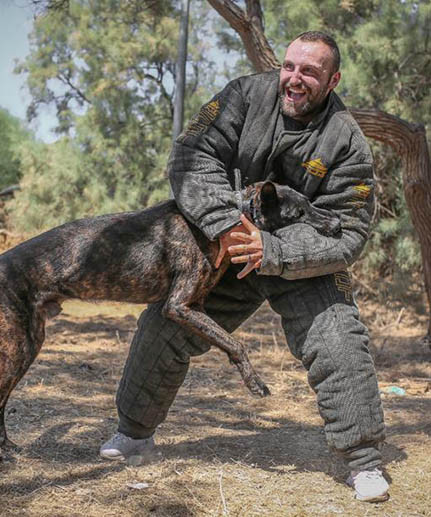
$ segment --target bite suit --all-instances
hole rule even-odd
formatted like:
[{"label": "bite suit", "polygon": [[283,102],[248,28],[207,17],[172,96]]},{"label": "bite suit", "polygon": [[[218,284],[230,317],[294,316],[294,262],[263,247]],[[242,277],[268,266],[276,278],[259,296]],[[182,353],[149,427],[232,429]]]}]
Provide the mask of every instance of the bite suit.
[{"label": "bite suit", "polygon": [[[380,445],[385,436],[383,413],[373,361],[369,353],[367,328],[360,321],[347,269],[359,256],[367,239],[374,200],[373,162],[369,147],[358,125],[335,93],[330,93],[320,113],[309,124],[301,124],[281,113],[278,90],[278,70],[239,78],[231,82],[196,114],[174,144],[168,166],[169,177],[176,202],[183,214],[212,241],[239,223],[240,213],[234,178],[234,169],[240,169],[243,187],[269,177],[304,194],[315,206],[331,210],[340,217],[341,231],[337,236],[324,236],[306,224],[294,224],[273,233],[262,232],[263,258],[261,267],[240,281],[236,277],[239,267],[230,266],[223,278],[210,294],[205,305],[208,315],[231,333],[254,312],[265,299],[281,317],[289,349],[308,371],[308,381],[315,392],[329,446],[345,456],[351,470],[371,468],[381,464]],[[209,347],[204,341],[191,335],[161,315],[162,304],[153,304],[140,318],[117,395],[117,404],[120,420],[119,431],[136,439],[150,436],[164,419],[186,374],[191,356],[205,353]]]}]

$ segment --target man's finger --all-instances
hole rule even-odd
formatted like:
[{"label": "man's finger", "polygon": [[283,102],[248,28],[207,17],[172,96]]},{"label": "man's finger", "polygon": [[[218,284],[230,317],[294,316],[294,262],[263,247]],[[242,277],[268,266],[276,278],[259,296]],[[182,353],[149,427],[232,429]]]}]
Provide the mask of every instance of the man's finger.
[{"label": "man's finger", "polygon": [[243,225],[247,230],[250,233],[257,230],[257,227],[243,214],[241,214],[240,218]]},{"label": "man's finger", "polygon": [[252,235],[245,233],[241,233],[235,232],[231,234],[231,237],[236,240],[243,242],[249,242],[255,239],[253,237]]},{"label": "man's finger", "polygon": [[237,274],[237,278],[240,279],[244,278],[247,275],[253,270],[255,269],[255,266],[253,262],[248,262],[246,266]]},{"label": "man's finger", "polygon": [[256,252],[261,251],[261,247],[259,245],[253,244],[240,244],[242,245],[237,245],[229,246],[228,251],[230,255],[243,255]]},{"label": "man's finger", "polygon": [[256,262],[248,262],[246,266],[238,273],[237,278],[240,279],[244,278],[247,275],[252,271],[260,267],[262,261],[260,260]]},{"label": "man's finger", "polygon": [[222,241],[219,241],[219,251],[216,260],[215,264],[215,268],[218,269],[220,266],[225,255],[227,250]]},{"label": "man's finger", "polygon": [[262,255],[261,251],[257,251],[259,252],[242,255],[236,256],[231,258],[231,262],[236,264],[240,263],[244,263],[249,261],[253,261],[254,262],[261,259]]}]

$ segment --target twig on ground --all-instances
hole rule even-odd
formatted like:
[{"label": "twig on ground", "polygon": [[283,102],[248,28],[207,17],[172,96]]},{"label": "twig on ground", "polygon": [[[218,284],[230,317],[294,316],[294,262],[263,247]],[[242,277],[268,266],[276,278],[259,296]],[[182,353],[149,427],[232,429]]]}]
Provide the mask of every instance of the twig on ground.
[{"label": "twig on ground", "polygon": [[351,273],[352,277],[356,283],[357,283],[368,291],[375,296],[379,295],[378,294],[378,291],[373,288],[368,284],[362,280],[356,275],[353,273]]},{"label": "twig on ground", "polygon": [[380,332],[388,330],[389,328],[396,327],[400,324],[401,320],[402,317],[405,310],[405,307],[402,307],[395,321],[387,325],[380,329],[379,330]]},{"label": "twig on ground", "polygon": [[226,502],[223,491],[222,482],[223,470],[220,471],[219,482],[219,489],[222,503],[223,507],[223,515],[229,515],[229,512],[227,507]]},{"label": "twig on ground", "polygon": [[184,485],[186,489],[191,495],[195,501],[196,501],[201,508],[205,510],[205,513],[207,513],[205,506],[201,503],[189,488],[185,485]]}]

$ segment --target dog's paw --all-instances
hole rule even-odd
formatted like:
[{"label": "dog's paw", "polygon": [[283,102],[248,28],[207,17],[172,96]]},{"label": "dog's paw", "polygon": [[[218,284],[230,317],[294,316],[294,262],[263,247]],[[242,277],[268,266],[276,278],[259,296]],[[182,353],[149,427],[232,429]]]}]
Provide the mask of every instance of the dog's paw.
[{"label": "dog's paw", "polygon": [[246,384],[249,390],[255,395],[257,395],[263,398],[264,397],[271,395],[271,393],[269,389],[263,381],[256,375],[247,381]]}]

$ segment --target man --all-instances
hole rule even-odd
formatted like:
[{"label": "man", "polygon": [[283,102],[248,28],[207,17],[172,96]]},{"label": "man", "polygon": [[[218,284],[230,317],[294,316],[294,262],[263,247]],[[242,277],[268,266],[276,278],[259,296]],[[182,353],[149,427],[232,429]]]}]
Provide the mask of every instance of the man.
[{"label": "man", "polygon": [[[359,320],[346,268],[358,257],[366,241],[373,204],[372,156],[362,133],[333,90],[340,80],[338,47],[332,38],[320,31],[300,34],[288,47],[281,70],[235,79],[196,115],[174,145],[169,164],[169,175],[176,201],[185,216],[211,240],[220,239],[219,264],[226,251],[232,255],[232,265],[208,298],[205,310],[215,321],[231,332],[252,314],[266,298],[280,316],[290,350],[306,367],[310,384],[315,391],[329,446],[344,456],[352,473],[348,481],[355,489],[357,499],[379,502],[388,498],[388,485],[379,468],[381,461],[380,445],[384,438],[383,414],[373,362],[369,354],[367,329]],[[187,372],[190,357],[208,351],[208,345],[161,316],[161,304],[154,304],[141,316],[117,396],[119,432],[101,448],[101,456],[112,459],[143,457],[154,445],[152,435],[164,419]],[[270,234],[244,223],[233,188],[235,168],[241,170],[243,186],[270,176],[277,182],[287,184],[304,194],[317,206],[332,210],[340,217],[342,232],[336,237],[324,237],[305,224],[295,224]],[[236,264],[246,264],[242,272]]]}]

